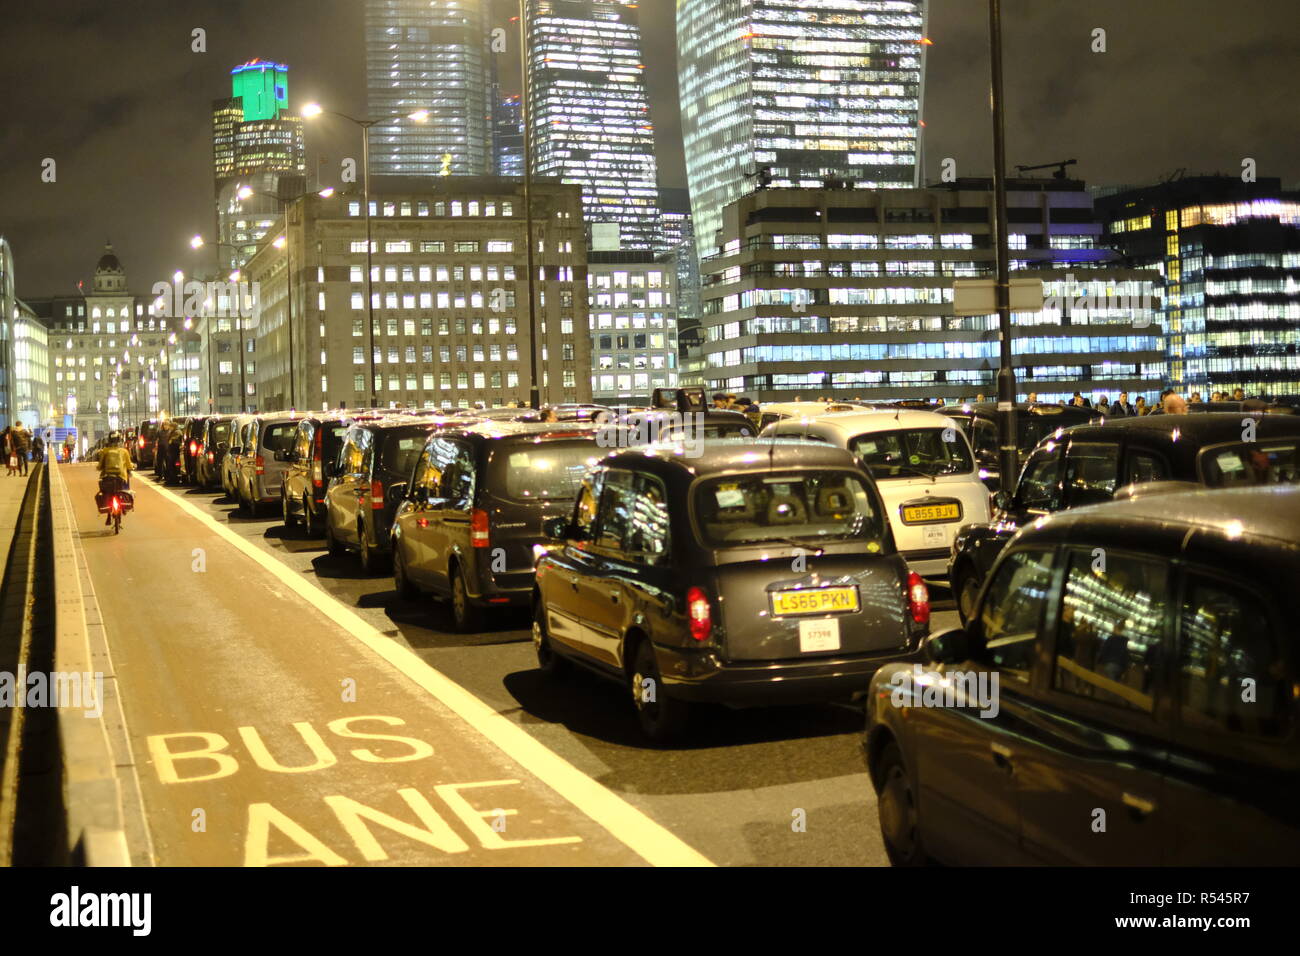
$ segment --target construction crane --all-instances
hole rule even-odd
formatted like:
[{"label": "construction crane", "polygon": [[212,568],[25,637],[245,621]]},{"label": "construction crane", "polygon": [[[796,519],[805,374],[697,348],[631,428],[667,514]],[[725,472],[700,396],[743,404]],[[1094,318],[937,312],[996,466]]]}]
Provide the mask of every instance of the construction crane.
[{"label": "construction crane", "polygon": [[1053,168],[1056,170],[1053,174],[1053,178],[1060,180],[1067,179],[1065,167],[1072,165],[1077,164],[1077,159],[1068,159],[1068,160],[1031,166],[1025,165],[1016,165],[1017,172],[1022,175],[1027,172],[1044,169]]}]

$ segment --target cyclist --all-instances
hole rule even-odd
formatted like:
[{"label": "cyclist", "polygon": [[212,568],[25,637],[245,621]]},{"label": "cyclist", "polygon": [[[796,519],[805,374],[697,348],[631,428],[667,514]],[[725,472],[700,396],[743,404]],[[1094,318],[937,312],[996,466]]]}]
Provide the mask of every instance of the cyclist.
[{"label": "cyclist", "polygon": [[[108,444],[98,453],[98,464],[100,479],[100,488],[102,492],[112,493],[116,490],[129,488],[130,474],[134,467],[129,451],[123,445],[123,439],[120,431],[114,430],[108,435]],[[107,515],[105,525],[112,525],[112,515]]]}]

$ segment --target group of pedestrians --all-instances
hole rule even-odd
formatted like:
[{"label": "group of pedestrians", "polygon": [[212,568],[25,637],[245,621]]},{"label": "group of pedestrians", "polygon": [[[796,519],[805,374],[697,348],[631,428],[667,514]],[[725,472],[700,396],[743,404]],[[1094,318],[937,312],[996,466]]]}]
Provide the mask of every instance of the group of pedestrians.
[{"label": "group of pedestrians", "polygon": [[28,462],[35,454],[35,460],[39,461],[43,447],[43,443],[39,435],[33,437],[32,433],[20,421],[4,429],[0,436],[0,442],[8,476],[17,475],[24,476],[28,474]]},{"label": "group of pedestrians", "polygon": [[[1106,394],[1099,394],[1094,402],[1076,390],[1068,404],[1095,409],[1099,414],[1111,417],[1127,417],[1154,414],[1185,414],[1189,404],[1199,404],[1203,402],[1202,393],[1198,391],[1192,393],[1190,398],[1185,398],[1173,389],[1164,389],[1153,403],[1148,403],[1146,397],[1140,395],[1131,403],[1129,399],[1129,393],[1123,391],[1113,403]],[[1210,402],[1246,401],[1246,396],[1242,387],[1230,391],[1215,391],[1210,397]],[[1033,403],[1040,401],[1036,392],[1028,394],[1028,402]]]}]

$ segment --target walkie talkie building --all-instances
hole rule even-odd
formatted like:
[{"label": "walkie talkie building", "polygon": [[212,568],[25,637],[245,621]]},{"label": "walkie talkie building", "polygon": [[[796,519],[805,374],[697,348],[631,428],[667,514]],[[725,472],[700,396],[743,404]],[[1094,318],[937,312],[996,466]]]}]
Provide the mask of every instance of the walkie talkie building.
[{"label": "walkie talkie building", "polygon": [[915,187],[917,182],[926,39],[926,0],[678,0],[677,23],[679,91],[688,178],[700,256],[712,254],[724,207],[757,184],[818,188],[838,179],[858,188]]}]

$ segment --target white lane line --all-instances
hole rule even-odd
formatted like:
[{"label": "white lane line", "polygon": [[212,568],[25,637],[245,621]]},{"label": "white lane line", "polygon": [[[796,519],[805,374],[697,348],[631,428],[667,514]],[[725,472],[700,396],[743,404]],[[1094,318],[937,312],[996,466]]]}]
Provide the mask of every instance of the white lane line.
[{"label": "white lane line", "polygon": [[653,866],[714,866],[707,858],[638,809],[558,755],[410,650],[384,635],[340,601],[303,579],[299,574],[171,490],[142,479],[136,482],[172,500],[184,511],[217,533],[336,623],[350,635],[441,702],[506,755],[526,769]]}]

